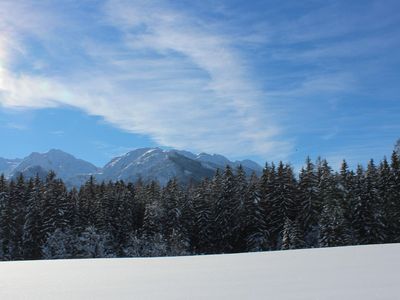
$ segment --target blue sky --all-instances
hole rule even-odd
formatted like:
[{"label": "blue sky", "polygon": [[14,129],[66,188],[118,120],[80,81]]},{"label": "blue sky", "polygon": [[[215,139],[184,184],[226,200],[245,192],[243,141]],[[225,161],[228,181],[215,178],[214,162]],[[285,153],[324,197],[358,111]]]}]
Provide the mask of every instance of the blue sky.
[{"label": "blue sky", "polygon": [[112,157],[138,147],[157,146],[223,154],[232,159],[252,158],[260,163],[281,159],[300,166],[307,155],[326,157],[335,168],[344,157],[353,165],[371,158],[378,160],[391,153],[394,143],[400,136],[400,3],[396,1],[184,1],[96,1],[14,1],[2,0],[0,4],[0,134],[1,140],[0,157],[23,157],[34,151],[44,152],[52,148],[59,148],[101,166]]}]

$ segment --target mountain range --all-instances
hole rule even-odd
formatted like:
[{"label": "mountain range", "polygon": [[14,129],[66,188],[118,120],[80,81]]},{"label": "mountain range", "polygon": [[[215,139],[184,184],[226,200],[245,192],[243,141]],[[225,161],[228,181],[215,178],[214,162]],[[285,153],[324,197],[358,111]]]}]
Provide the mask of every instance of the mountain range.
[{"label": "mountain range", "polygon": [[158,148],[141,148],[129,152],[124,155],[113,158],[105,166],[101,168],[81,159],[76,158],[70,154],[59,150],[53,149],[45,153],[40,153],[34,152],[22,159],[10,159],[0,158],[0,174],[4,174],[8,178],[15,178],[21,174],[28,178],[38,175],[43,179],[51,169],[70,187],[74,186],[78,187],[84,183],[91,176],[95,177],[97,181],[114,181],[123,180],[127,182],[134,182],[140,179],[146,182],[153,180],[158,181],[161,185],[165,185],[170,179],[177,178],[181,183],[186,184],[192,181],[197,182],[207,177],[212,177],[217,169],[223,169],[228,165],[236,169],[240,164],[248,175],[254,172],[259,175],[262,171],[262,167],[252,160],[232,161],[221,155],[204,153],[194,154],[188,151],[171,149],[172,150],[165,150]]}]

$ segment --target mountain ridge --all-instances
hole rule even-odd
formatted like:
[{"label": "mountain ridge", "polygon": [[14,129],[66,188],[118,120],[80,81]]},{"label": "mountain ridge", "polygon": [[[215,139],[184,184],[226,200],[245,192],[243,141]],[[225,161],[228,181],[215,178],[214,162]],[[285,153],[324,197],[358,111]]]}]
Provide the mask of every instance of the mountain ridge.
[{"label": "mountain ridge", "polygon": [[185,184],[192,182],[198,182],[205,178],[211,178],[216,170],[225,168],[228,165],[236,169],[240,164],[248,175],[254,172],[259,175],[262,171],[262,167],[255,162],[247,159],[240,161],[231,161],[225,157],[219,154],[208,154],[204,152],[197,154],[184,150],[180,150],[172,149],[166,150],[156,147],[149,147],[135,149],[124,154],[113,158],[102,167],[98,167],[84,160],[77,158],[70,154],[58,149],[52,149],[44,153],[33,152],[23,159],[8,159],[0,158],[0,174],[2,173],[8,178],[15,178],[21,174],[28,178],[35,176],[37,172],[42,177],[47,172],[51,170],[55,172],[59,178],[63,179],[69,187],[73,186],[77,187],[85,183],[90,176],[94,176],[97,181],[114,181],[123,180],[129,182],[134,182],[140,179],[146,181],[156,180],[163,186],[172,178],[176,178],[181,182]]}]

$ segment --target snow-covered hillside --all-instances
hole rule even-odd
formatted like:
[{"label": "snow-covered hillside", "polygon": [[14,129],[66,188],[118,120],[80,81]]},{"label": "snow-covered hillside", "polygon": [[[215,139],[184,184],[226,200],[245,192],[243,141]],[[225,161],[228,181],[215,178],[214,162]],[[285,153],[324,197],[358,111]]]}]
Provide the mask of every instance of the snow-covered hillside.
[{"label": "snow-covered hillside", "polygon": [[253,171],[259,176],[262,171],[262,167],[250,160],[237,161],[233,162],[221,155],[201,153],[196,155],[188,151],[174,150],[176,149],[165,150],[158,148],[140,148],[113,159],[105,165],[100,174],[97,175],[97,179],[107,181],[123,180],[128,182],[132,182],[136,181],[140,178],[146,181],[151,180],[156,180],[164,186],[171,178],[176,178],[182,183],[187,183],[191,181],[197,182],[207,177],[212,177],[217,169],[223,169],[228,165],[235,168],[241,165],[249,176]]},{"label": "snow-covered hillside", "polygon": [[0,262],[0,299],[224,299],[342,299],[381,299],[398,299],[400,292],[400,244],[377,245],[301,250],[240,254],[187,257],[74,260],[19,262]]}]

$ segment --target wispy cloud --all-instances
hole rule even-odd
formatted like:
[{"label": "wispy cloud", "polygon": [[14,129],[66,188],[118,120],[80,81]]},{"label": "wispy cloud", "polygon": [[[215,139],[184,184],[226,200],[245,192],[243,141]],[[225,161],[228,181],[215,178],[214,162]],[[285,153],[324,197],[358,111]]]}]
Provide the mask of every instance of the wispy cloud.
[{"label": "wispy cloud", "polygon": [[[263,159],[287,158],[299,144],[307,144],[310,136],[317,142],[334,143],[345,131],[347,136],[359,134],[356,130],[368,122],[367,110],[359,112],[361,99],[371,104],[369,111],[376,115],[374,95],[385,93],[396,101],[397,87],[386,83],[386,76],[394,82],[400,31],[400,21],[394,0],[357,2],[339,1],[280,3],[271,0],[271,5],[260,2],[233,6],[228,3],[198,2],[185,5],[178,1],[111,0],[82,2],[74,1],[63,1],[58,5],[51,1],[5,1],[0,2],[0,105],[10,108],[37,109],[48,107],[73,106],[91,115],[101,116],[105,121],[125,131],[148,136],[160,145],[198,151],[217,152],[231,156],[252,155]],[[322,148],[320,144],[312,144],[309,149]],[[337,123],[339,117],[353,119]],[[375,85],[382,85],[386,88],[374,89]]]},{"label": "wispy cloud", "polygon": [[[36,62],[28,69],[17,70],[11,63],[19,59],[17,54],[12,60],[7,57],[12,50],[10,43],[16,41],[24,48],[26,40],[32,37],[45,48],[49,41],[48,24],[43,20],[54,21],[46,16],[61,14],[45,8],[37,12],[31,12],[29,3],[20,6],[7,21],[7,26],[14,29],[8,32],[0,58],[5,62],[0,68],[1,104],[7,107],[39,108],[66,105],[77,107],[90,114],[102,116],[105,120],[125,130],[148,135],[161,145],[200,151],[218,152],[233,155],[286,156],[290,148],[290,144],[279,139],[280,128],[268,107],[264,92],[258,85],[255,76],[247,67],[247,61],[235,47],[235,40],[229,35],[218,31],[187,12],[177,11],[168,2],[126,1],[107,1],[102,9],[104,18],[99,20],[97,25],[117,32],[117,37],[112,43],[85,35],[85,28],[73,36],[64,37],[69,42],[74,42],[70,48],[62,51],[72,54],[77,48],[86,59],[84,65],[76,65],[74,70],[68,70],[67,74],[50,74],[45,72],[46,67],[36,68],[41,62]],[[32,28],[22,25],[21,16],[28,15],[28,11],[41,21]],[[67,20],[62,26],[78,27]],[[6,6],[0,8],[5,15]]]}]

